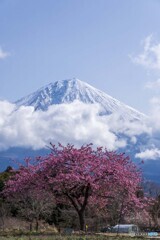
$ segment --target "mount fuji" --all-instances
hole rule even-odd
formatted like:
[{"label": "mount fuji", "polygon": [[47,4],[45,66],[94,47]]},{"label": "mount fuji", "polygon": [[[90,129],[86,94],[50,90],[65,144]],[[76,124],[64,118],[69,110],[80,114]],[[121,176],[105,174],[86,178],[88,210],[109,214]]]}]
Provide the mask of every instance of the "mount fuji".
[{"label": "mount fuji", "polygon": [[74,79],[63,80],[55,82],[56,83],[51,83],[41,88],[35,92],[26,96],[15,102],[16,106],[33,106],[35,110],[40,110],[47,111],[48,107],[54,104],[71,103],[76,100],[80,101],[87,104],[92,104],[97,103],[101,106],[102,110],[102,114],[107,115],[114,113],[119,113],[123,119],[132,120],[138,120],[143,121],[146,116],[133,108],[123,103],[101,91],[84,82],[80,81],[79,79],[73,78]]},{"label": "mount fuji", "polygon": [[[99,118],[102,118],[102,122],[110,119],[111,132],[113,132],[117,139],[124,139],[127,141],[127,145],[116,150],[128,154],[138,164],[141,160],[136,157],[136,153],[140,153],[150,145],[156,142],[157,146],[160,147],[160,141],[159,137],[153,140],[148,133],[141,131],[141,126],[143,127],[145,122],[148,121],[148,116],[125,104],[103,92],[95,88],[90,85],[75,78],[72,79],[62,80],[49,84],[26,96],[18,100],[14,103],[16,106],[15,112],[19,109],[24,106],[32,106],[35,113],[43,113],[43,117],[53,105],[56,109],[60,108],[64,104],[70,106],[76,101],[80,102],[86,105],[94,107],[96,104],[100,106]],[[48,153],[48,150],[44,149],[35,150],[31,148],[22,147],[16,146],[18,147],[12,147],[4,151],[0,151],[0,170],[1,170],[12,164],[10,160],[13,159],[20,161],[26,157],[30,156],[31,157],[38,155],[42,155]],[[154,166],[152,158],[151,160],[147,160],[143,167],[144,172],[146,177],[156,181],[160,181],[160,174],[158,170],[160,166],[159,161],[154,161]],[[133,131],[137,130],[137,123],[140,126],[139,133],[132,138],[131,135]],[[115,121],[112,122],[112,116],[117,115],[120,117],[116,119],[116,125],[120,129],[115,129]],[[105,129],[101,128],[102,134],[106,135],[105,134]],[[129,124],[133,124],[132,129],[131,130]],[[78,110],[80,115],[81,115],[80,109]],[[52,119],[50,125],[55,125],[52,123]],[[61,123],[57,125],[62,127]],[[97,123],[95,120],[95,128]],[[67,116],[63,116],[64,119]],[[75,123],[79,125],[79,122]],[[63,130],[61,131],[63,135]],[[47,121],[44,123],[47,124]],[[71,116],[71,118],[75,116]]]}]

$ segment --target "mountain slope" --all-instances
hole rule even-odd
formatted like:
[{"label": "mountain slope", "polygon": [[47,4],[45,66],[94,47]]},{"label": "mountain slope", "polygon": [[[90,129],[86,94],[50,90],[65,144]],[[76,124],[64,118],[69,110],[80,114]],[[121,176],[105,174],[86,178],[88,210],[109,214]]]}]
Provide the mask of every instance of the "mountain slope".
[{"label": "mountain slope", "polygon": [[33,106],[37,110],[41,110],[46,111],[50,105],[57,104],[66,103],[70,103],[74,101],[74,100],[78,100],[84,103],[90,104],[97,103],[102,107],[102,114],[107,114],[116,113],[120,114],[123,119],[136,120],[143,120],[145,117],[145,115],[130,107],[122,103],[114,98],[99,90],[93,87],[88,84],[77,79],[73,78],[73,79],[58,81],[54,83],[51,83],[41,88],[35,92],[15,102],[17,106]]}]

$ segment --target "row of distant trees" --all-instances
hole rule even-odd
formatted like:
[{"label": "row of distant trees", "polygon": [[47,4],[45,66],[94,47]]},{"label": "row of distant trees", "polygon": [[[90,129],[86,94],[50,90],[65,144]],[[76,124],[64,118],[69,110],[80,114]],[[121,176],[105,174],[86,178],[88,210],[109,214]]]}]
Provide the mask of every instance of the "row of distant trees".
[{"label": "row of distant trees", "polygon": [[143,224],[149,225],[152,221],[157,228],[160,209],[160,197],[154,199],[145,195],[142,186],[142,176],[140,171],[132,161],[124,154],[119,154],[100,147],[95,149],[91,144],[77,148],[73,145],[64,146],[60,144],[57,146],[51,144],[51,153],[44,157],[40,156],[33,160],[27,158],[24,165],[19,166],[19,170],[8,169],[0,175],[1,206],[0,211],[1,220],[3,219],[5,206],[9,207],[11,214],[18,217],[22,217],[29,221],[31,231],[33,221],[36,221],[36,229],[38,230],[39,221],[43,219],[58,226],[65,222],[67,226],[78,228],[77,223],[74,219],[76,214],[79,224],[79,230],[85,230],[86,223],[90,228],[93,223],[93,219],[100,219],[109,225],[112,225],[126,221],[131,222],[143,221]]}]

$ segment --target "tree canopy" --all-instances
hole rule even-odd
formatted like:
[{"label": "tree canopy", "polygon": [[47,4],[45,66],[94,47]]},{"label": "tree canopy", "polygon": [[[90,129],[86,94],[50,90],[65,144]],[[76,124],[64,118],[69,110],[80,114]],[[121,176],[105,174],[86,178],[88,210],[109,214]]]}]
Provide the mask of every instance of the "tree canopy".
[{"label": "tree canopy", "polygon": [[141,209],[144,207],[144,197],[138,197],[137,193],[140,189],[141,179],[141,173],[130,159],[130,158],[123,153],[119,154],[101,147],[94,149],[92,144],[82,146],[78,148],[73,145],[69,144],[66,146],[59,144],[58,147],[51,145],[51,153],[44,157],[37,157],[34,162],[27,161],[26,166],[21,167],[17,173],[8,181],[4,192],[7,197],[17,193],[23,194],[28,189],[35,187],[39,192],[38,198],[41,198],[42,189],[52,192],[57,203],[69,204],[73,206],[79,216],[80,229],[84,231],[85,221],[84,213],[87,206],[93,206],[98,209],[102,209],[111,203],[111,199],[115,199],[119,198],[121,203],[121,213],[124,214],[129,211],[133,211],[138,208]]}]

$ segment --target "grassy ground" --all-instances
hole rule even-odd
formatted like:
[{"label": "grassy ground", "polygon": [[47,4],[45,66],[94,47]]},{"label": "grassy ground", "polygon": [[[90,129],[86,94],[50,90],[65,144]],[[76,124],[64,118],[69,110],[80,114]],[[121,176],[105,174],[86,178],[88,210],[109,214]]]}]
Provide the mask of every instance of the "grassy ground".
[{"label": "grassy ground", "polygon": [[[102,236],[94,236],[96,235],[92,236],[62,236],[59,235],[55,236],[27,236],[21,237],[23,236],[15,237],[0,237],[0,240],[133,240],[133,238],[129,237],[118,237],[114,236],[116,237]],[[140,238],[134,238],[134,240],[140,240]]]}]

